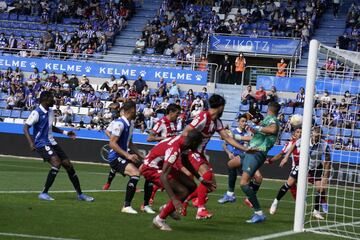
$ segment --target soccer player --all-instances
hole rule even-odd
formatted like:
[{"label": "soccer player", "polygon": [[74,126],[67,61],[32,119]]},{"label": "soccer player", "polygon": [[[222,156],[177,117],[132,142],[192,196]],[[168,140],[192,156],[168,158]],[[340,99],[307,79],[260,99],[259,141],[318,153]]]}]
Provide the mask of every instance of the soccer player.
[{"label": "soccer player", "polygon": [[315,185],[316,193],[314,199],[314,204],[313,217],[314,217],[320,220],[324,219],[320,212],[320,205],[322,205],[323,213],[328,213],[328,205],[326,201],[326,189],[330,173],[331,165],[331,159],[330,148],[326,141],[321,139],[321,127],[314,127],[312,131],[312,135],[310,141],[309,167],[308,176],[308,180],[310,183]]},{"label": "soccer player", "polygon": [[254,135],[250,142],[250,148],[257,151],[253,152],[247,152],[242,162],[242,177],[240,182],[241,188],[251,203],[253,207],[255,212],[251,219],[246,222],[251,223],[256,223],[260,222],[265,221],[266,217],[262,211],[256,195],[257,191],[260,186],[258,186],[255,188],[250,186],[250,181],[253,177],[256,171],[262,166],[266,159],[267,153],[273,146],[275,143],[278,135],[279,127],[279,123],[277,117],[280,107],[279,103],[275,102],[270,102],[268,105],[267,115],[262,122],[258,125],[249,125],[249,129],[254,133]]},{"label": "soccer player", "polygon": [[[115,170],[111,168],[110,169],[107,181],[103,186],[102,189],[104,190],[108,190],[110,187],[112,182],[116,175],[116,170]],[[110,139],[112,130],[113,130],[114,122],[115,121],[110,122],[110,123],[105,131],[106,136]],[[113,112],[115,116],[114,117],[115,119],[119,117],[120,113],[120,105],[115,105],[115,103],[114,102]]]},{"label": "soccer player", "polygon": [[[182,210],[182,201],[192,192],[196,189],[196,185],[194,181],[181,171],[178,167],[177,162],[181,161],[181,153],[188,149],[195,149],[202,143],[202,134],[196,130],[189,132],[186,137],[181,135],[163,140],[154,147],[145,158],[144,163],[141,168],[141,172],[147,181],[151,181],[160,188],[165,188],[170,198],[167,204],[162,209],[159,215],[156,216],[153,220],[154,226],[165,231],[171,231],[170,227],[165,220],[170,214],[178,218],[178,214],[176,212],[180,213]],[[196,171],[192,169],[195,176],[207,186],[208,186]]]},{"label": "soccer player", "polygon": [[[292,156],[292,168],[289,175],[287,182],[284,183],[280,189],[270,208],[270,214],[275,214],[277,209],[278,203],[285,195],[289,189],[296,189],[296,185],[298,174],[299,161],[300,149],[300,140],[302,131],[301,127],[293,128],[293,132],[292,139],[288,142],[287,142],[283,148],[280,153],[270,159],[269,158],[269,163],[279,160],[283,158],[280,163],[280,167],[283,167],[287,162],[290,156]],[[293,190],[292,193],[293,195]]]},{"label": "soccer player", "polygon": [[[158,142],[170,137],[176,136],[177,135],[176,122],[180,113],[181,113],[181,108],[179,105],[173,104],[169,104],[166,109],[166,116],[163,117],[156,122],[149,135],[147,139],[148,142]],[[150,205],[152,205],[157,191],[159,189],[157,185],[156,184],[153,188],[152,193],[149,200],[148,200]],[[141,209],[145,208],[141,205]],[[147,201],[145,198],[145,202]]]},{"label": "soccer player", "polygon": [[169,104],[167,108],[166,109],[166,115],[156,122],[149,135],[147,141],[150,142],[156,142],[164,140],[165,138],[172,137],[177,135],[176,122],[178,117],[181,112],[181,108],[179,105],[173,104]]},{"label": "soccer player", "polygon": [[[124,213],[137,214],[137,211],[131,207],[131,203],[135,193],[137,184],[140,177],[140,173],[136,165],[140,163],[140,161],[143,157],[137,148],[132,142],[133,121],[136,116],[136,105],[133,101],[129,101],[124,103],[121,109],[122,113],[120,118],[115,120],[114,121],[112,128],[109,145],[111,149],[108,158],[111,169],[114,169],[115,171],[120,173],[124,176],[129,176],[130,178],[127,184],[125,199],[124,205],[121,211]],[[144,190],[147,192],[147,183],[146,181]],[[149,213],[154,213],[154,211],[149,209]],[[133,153],[128,152],[129,148]]]},{"label": "soccer player", "polygon": [[[218,203],[223,204],[229,202],[236,202],[236,197],[234,192],[237,175],[238,168],[240,167],[241,161],[245,156],[244,152],[234,147],[223,144],[223,148],[230,160],[228,163],[228,188],[227,192],[223,196],[223,197],[218,200]],[[231,130],[231,134],[234,139],[240,144],[246,146],[247,142],[251,140],[251,134],[245,130],[246,125],[247,121],[247,117],[245,114],[238,117],[238,127]],[[233,167],[233,165],[238,165],[237,167]]]},{"label": "soccer player", "polygon": [[[184,154],[182,158],[182,163],[188,170],[192,167],[199,173],[204,180],[209,181],[215,181],[213,171],[211,166],[204,154],[206,146],[215,131],[219,132],[221,138],[227,143],[243,151],[248,151],[248,148],[241,145],[235,140],[227,134],[220,119],[224,110],[225,104],[225,100],[221,95],[214,94],[209,99],[209,105],[210,109],[206,111],[202,111],[184,130],[183,135],[186,136],[191,130],[196,129],[202,133],[203,137],[203,141],[196,151],[189,151],[186,155]],[[184,203],[184,210],[183,215],[186,215],[186,208],[189,200],[193,198],[197,197],[197,203],[198,211],[197,209],[196,219],[204,219],[211,218],[213,214],[208,211],[205,206],[208,192],[208,188],[204,184],[200,183],[196,190],[188,198]]]},{"label": "soccer player", "polygon": [[[38,199],[50,201],[55,200],[48,193],[48,192],[54,181],[58,173],[61,166],[65,168],[72,183],[77,193],[77,199],[80,200],[90,202],[94,201],[94,198],[84,194],[81,189],[79,179],[71,162],[68,157],[55,140],[53,136],[53,132],[63,134],[75,139],[77,135],[72,131],[65,131],[58,128],[53,125],[54,119],[54,114],[52,108],[55,102],[53,93],[48,91],[43,91],[40,96],[40,104],[36,109],[32,111],[25,123],[23,130],[24,130],[24,134],[29,144],[32,151],[37,151],[44,160],[45,161],[50,163],[51,167],[47,177],[43,191],[39,194]],[[33,126],[33,135],[34,139],[31,137],[29,129]]]}]

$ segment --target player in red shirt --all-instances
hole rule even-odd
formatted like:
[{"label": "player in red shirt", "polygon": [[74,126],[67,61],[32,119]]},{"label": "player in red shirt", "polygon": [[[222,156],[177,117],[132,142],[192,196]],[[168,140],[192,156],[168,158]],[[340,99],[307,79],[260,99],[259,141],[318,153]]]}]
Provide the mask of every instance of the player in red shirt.
[{"label": "player in red shirt", "polygon": [[147,141],[150,142],[157,142],[169,137],[172,137],[177,135],[176,122],[178,117],[181,112],[181,108],[179,105],[173,104],[169,104],[166,110],[166,115],[156,122],[149,135]]},{"label": "player in red shirt", "polygon": [[[163,117],[156,122],[149,135],[147,139],[148,142],[158,142],[170,137],[176,136],[177,135],[176,122],[179,115],[181,111],[181,107],[179,105],[173,104],[169,104],[167,108],[166,109],[166,116]],[[147,202],[151,205],[153,204],[154,198],[159,188],[155,185],[152,190],[152,195],[151,193],[150,199],[146,199],[143,201]],[[141,209],[143,209],[144,205],[143,206],[142,204]]]},{"label": "player in red shirt", "polygon": [[[182,201],[184,201],[188,195],[196,189],[196,185],[194,181],[181,171],[178,167],[176,163],[180,161],[182,152],[189,149],[195,149],[202,143],[202,135],[199,131],[193,130],[186,135],[188,136],[178,136],[166,139],[157,144],[149,153],[145,158],[141,169],[141,173],[147,181],[150,181],[160,188],[165,188],[170,198],[167,204],[162,209],[159,215],[156,216],[153,220],[153,225],[161,230],[167,231],[171,230],[170,226],[166,224],[165,220],[170,214],[182,211]],[[199,174],[195,170],[192,174],[202,180]],[[210,182],[202,182],[209,187]]]},{"label": "player in red shirt", "polygon": [[293,134],[291,140],[287,143],[286,143],[281,152],[272,158],[268,160],[270,163],[279,160],[283,158],[279,166],[282,167],[286,164],[290,156],[292,156],[292,168],[287,181],[280,189],[270,208],[270,214],[275,214],[276,212],[278,203],[287,192],[290,188],[294,199],[296,198],[296,185],[298,174],[299,161],[300,153],[300,143],[302,130],[301,127],[298,127],[293,130]]},{"label": "player in red shirt", "polygon": [[[228,144],[245,152],[249,151],[249,148],[239,144],[237,141],[227,134],[220,119],[224,110],[225,104],[225,100],[221,95],[214,94],[209,99],[209,105],[210,109],[206,111],[202,111],[184,130],[183,135],[186,136],[192,129],[196,129],[201,132],[203,136],[203,140],[200,146],[194,151],[189,151],[187,155],[184,154],[182,158],[182,162],[186,168],[190,170],[191,167],[201,175],[201,177],[207,181],[215,181],[213,171],[211,166],[204,154],[206,146],[210,139],[216,131],[220,134],[221,138]],[[183,215],[186,215],[186,208],[189,200],[193,198],[197,197],[197,205],[198,209],[196,219],[204,219],[211,218],[213,214],[207,211],[205,207],[208,192],[208,188],[203,184],[199,184],[197,188],[187,199],[184,203],[184,210]]]}]

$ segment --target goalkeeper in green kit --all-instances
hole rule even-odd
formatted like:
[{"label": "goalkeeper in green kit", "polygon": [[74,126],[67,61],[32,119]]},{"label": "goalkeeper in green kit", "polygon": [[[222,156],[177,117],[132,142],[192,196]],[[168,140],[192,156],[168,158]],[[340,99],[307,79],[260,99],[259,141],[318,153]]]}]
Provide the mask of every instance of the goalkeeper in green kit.
[{"label": "goalkeeper in green kit", "polygon": [[250,142],[250,147],[252,151],[246,153],[242,163],[242,168],[243,174],[240,182],[241,188],[253,206],[255,212],[250,219],[246,221],[249,223],[257,223],[265,221],[266,218],[262,211],[256,195],[260,185],[251,185],[250,181],[253,177],[256,171],[262,166],[266,159],[268,151],[272,148],[275,143],[277,139],[279,128],[279,123],[277,117],[279,111],[281,107],[278,102],[270,102],[268,105],[268,110],[267,115],[263,121],[258,125],[253,124],[252,122],[248,123],[248,129],[255,134]]}]

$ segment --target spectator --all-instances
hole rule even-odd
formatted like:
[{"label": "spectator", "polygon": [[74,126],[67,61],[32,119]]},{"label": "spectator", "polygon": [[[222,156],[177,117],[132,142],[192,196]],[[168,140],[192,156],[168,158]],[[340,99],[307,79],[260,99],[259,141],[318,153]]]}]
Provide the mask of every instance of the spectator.
[{"label": "spectator", "polygon": [[161,102],[156,112],[156,113],[160,113],[165,114],[166,112],[166,110],[170,103],[169,102],[169,97],[164,97],[163,100],[163,102]]},{"label": "spectator", "polygon": [[220,65],[219,71],[220,73],[220,81],[221,83],[225,83],[229,84],[230,82],[230,77],[232,73],[233,69],[232,63],[230,61],[227,54],[224,55],[224,59],[223,61]]},{"label": "spectator", "polygon": [[138,53],[143,54],[144,52],[145,46],[146,44],[143,38],[138,38],[138,39],[135,44],[135,46],[134,53]]},{"label": "spectator", "polygon": [[203,54],[200,59],[200,61],[198,65],[198,70],[201,71],[205,71],[207,70],[208,60],[207,60],[205,55]]},{"label": "spectator", "polygon": [[278,69],[276,73],[276,76],[279,77],[285,77],[286,75],[286,70],[287,64],[285,62],[283,58],[282,58],[278,64],[277,62],[277,69]]},{"label": "spectator", "polygon": [[142,76],[140,75],[136,81],[134,82],[133,86],[135,87],[135,91],[140,95],[141,95],[141,93],[143,90],[146,84],[146,82],[144,81]]},{"label": "spectator", "polygon": [[263,87],[264,86],[260,86],[259,90],[257,90],[255,94],[255,98],[257,102],[260,106],[260,112],[262,109],[262,105],[265,104],[266,104],[267,96],[266,97],[266,92]]},{"label": "spectator", "polygon": [[6,108],[9,109],[13,109],[16,105],[16,99],[13,93],[12,92],[6,100],[7,106]]},{"label": "spectator", "polygon": [[70,79],[69,80],[69,86],[71,90],[72,88],[73,92],[79,85],[79,83],[78,79],[75,74],[72,74]]},{"label": "spectator", "polygon": [[333,145],[333,148],[336,150],[343,150],[343,146],[344,148],[342,137],[341,139],[340,135],[337,135],[335,139],[335,141]]},{"label": "spectator", "polygon": [[201,109],[199,105],[197,104],[195,104],[193,110],[192,109],[190,117],[192,118],[192,119],[199,115],[202,110]]},{"label": "spectator", "polygon": [[327,90],[325,90],[324,94],[320,99],[320,104],[322,108],[327,108],[327,110],[330,106],[330,103],[331,99]]},{"label": "spectator", "polygon": [[358,144],[356,144],[353,137],[349,137],[348,141],[344,144],[344,150],[351,151],[359,151],[359,147]]},{"label": "spectator", "polygon": [[114,84],[118,84],[118,82],[115,77],[116,76],[112,75],[111,76],[109,81],[105,81],[101,86],[100,89],[103,90],[105,89],[106,91],[110,91]]},{"label": "spectator", "polygon": [[238,56],[235,61],[235,67],[234,82],[235,84],[239,84],[239,86],[242,82],[243,76],[243,72],[244,74],[246,64],[246,60],[243,54],[243,53],[240,52]]},{"label": "spectator", "polygon": [[65,126],[73,126],[72,124],[73,114],[74,116],[73,110],[70,105],[69,103],[68,103],[65,109],[64,109],[62,113],[63,117],[63,121],[65,124]]},{"label": "spectator", "polygon": [[195,99],[192,103],[191,105],[191,109],[192,111],[195,107],[195,104],[201,112],[202,111],[204,110],[204,104],[203,100],[202,100],[200,95],[197,95]]},{"label": "spectator", "polygon": [[166,94],[167,85],[164,79],[164,78],[161,77],[158,83],[157,82],[157,86],[158,96],[160,97],[164,97]]},{"label": "spectator", "polygon": [[146,86],[145,84],[144,88],[141,93],[141,100],[146,103],[149,103],[150,101],[150,91],[147,84]]},{"label": "spectator", "polygon": [[172,97],[178,97],[180,96],[179,89],[179,88],[176,83],[176,82],[175,78],[174,81],[173,79],[170,87],[169,90],[169,96]]},{"label": "spectator", "polygon": [[241,96],[241,101],[242,101],[241,103],[245,105],[250,104],[250,107],[252,107],[253,103],[255,100],[255,94],[252,90],[252,86],[250,85],[248,85],[246,89],[243,92]]},{"label": "spectator", "polygon": [[272,102],[278,101],[278,99],[277,90],[275,86],[272,86],[270,91],[268,92],[267,93],[267,103]]},{"label": "spectator", "polygon": [[339,8],[340,4],[340,0],[333,0],[333,15],[335,20],[337,19],[338,15]]},{"label": "spectator", "polygon": [[153,94],[151,100],[151,106],[154,110],[158,108],[159,104],[157,100],[156,99],[157,95],[156,97],[156,94]]},{"label": "spectator", "polygon": [[295,113],[295,109],[301,107],[299,108],[303,108],[304,107],[305,93],[305,89],[302,87],[301,86],[298,93],[297,93],[295,102],[293,106],[293,113]]}]

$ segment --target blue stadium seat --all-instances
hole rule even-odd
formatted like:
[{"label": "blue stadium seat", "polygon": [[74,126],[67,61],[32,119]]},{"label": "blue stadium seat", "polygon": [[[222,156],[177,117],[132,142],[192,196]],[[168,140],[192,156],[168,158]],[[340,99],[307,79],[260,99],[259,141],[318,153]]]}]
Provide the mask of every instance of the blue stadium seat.
[{"label": "blue stadium seat", "polygon": [[83,116],[83,120],[84,124],[90,124],[92,118],[89,116]]},{"label": "blue stadium seat", "polygon": [[31,112],[32,111],[22,111],[21,116],[20,117],[24,119],[28,118]]},{"label": "blue stadium seat", "polygon": [[249,111],[249,104],[245,105],[244,104],[240,104],[240,109],[238,110],[245,112]]},{"label": "blue stadium seat", "polygon": [[327,127],[322,127],[321,130],[322,130],[322,134],[325,135],[329,135],[329,128]]},{"label": "blue stadium seat", "polygon": [[0,101],[0,108],[6,108],[7,104],[5,101]]},{"label": "blue stadium seat", "polygon": [[323,110],[321,109],[315,109],[315,116],[319,118],[320,116],[321,118],[323,114]]},{"label": "blue stadium seat", "polygon": [[7,20],[9,16],[9,14],[7,13],[3,13],[1,14],[0,15],[0,20]]},{"label": "blue stadium seat", "polygon": [[18,18],[19,21],[27,21],[27,16],[25,15],[19,15]]},{"label": "blue stadium seat", "polygon": [[108,99],[110,95],[108,92],[103,92],[100,98],[102,100],[108,100]]},{"label": "blue stadium seat", "polygon": [[353,131],[350,129],[343,129],[343,136],[348,137],[350,137],[351,136]]},{"label": "blue stadium seat", "polygon": [[155,52],[155,48],[146,48],[145,53],[148,54],[154,54]]},{"label": "blue stadium seat", "polygon": [[11,113],[11,110],[6,109],[2,109],[4,110],[1,110],[1,116],[4,117],[10,117]]},{"label": "blue stadium seat", "polygon": [[75,115],[73,119],[74,124],[75,123],[79,123],[81,120],[81,115]]},{"label": "blue stadium seat", "polygon": [[12,110],[11,113],[10,117],[15,118],[20,118],[21,111],[19,110]]},{"label": "blue stadium seat", "polygon": [[9,16],[9,20],[17,20],[18,16],[17,14],[10,14]]},{"label": "blue stadium seat", "polygon": [[293,113],[303,115],[303,113],[304,109],[302,108],[295,108],[295,112]]},{"label": "blue stadium seat", "polygon": [[291,115],[293,112],[293,108],[291,107],[284,107],[283,112],[285,115]]},{"label": "blue stadium seat", "polygon": [[360,129],[355,129],[353,132],[353,137],[358,138],[360,138]]},{"label": "blue stadium seat", "polygon": [[262,108],[261,112],[264,113],[266,113],[268,109],[268,105],[263,105]]},{"label": "blue stadium seat", "polygon": [[317,117],[316,119],[315,117],[315,124],[317,125],[321,125],[322,119]]},{"label": "blue stadium seat", "polygon": [[156,101],[159,103],[163,102],[163,97],[158,97],[157,96]]},{"label": "blue stadium seat", "polygon": [[283,132],[281,135],[281,140],[289,140],[291,137],[291,133],[287,132]]}]

